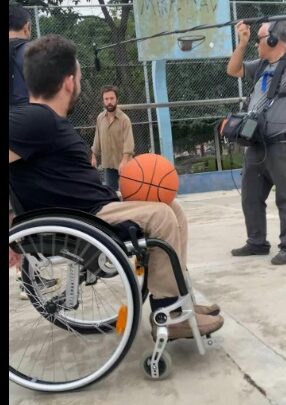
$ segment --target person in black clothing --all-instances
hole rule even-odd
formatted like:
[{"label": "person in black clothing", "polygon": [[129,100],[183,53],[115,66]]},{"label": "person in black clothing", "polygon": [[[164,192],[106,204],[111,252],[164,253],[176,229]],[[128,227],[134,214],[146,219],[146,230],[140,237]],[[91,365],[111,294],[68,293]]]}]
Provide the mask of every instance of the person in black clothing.
[{"label": "person in black clothing", "polygon": [[[31,17],[29,11],[18,4],[9,6],[9,108],[18,108],[29,103],[29,95],[23,71],[24,54],[26,46],[31,37]],[[37,282],[42,294],[54,291],[60,287],[60,281],[56,279],[44,279],[43,277]],[[19,259],[15,261],[11,261],[10,266],[16,268],[16,278],[19,288],[19,297],[24,300],[28,298],[22,282],[20,269],[21,265],[21,260]],[[9,222],[10,224],[14,216],[14,214],[9,198]]]},{"label": "person in black clothing", "polygon": [[9,105],[18,105],[27,104],[29,101],[28,91],[23,72],[23,62],[25,46],[31,37],[31,17],[28,11],[20,5],[14,5],[9,5]]},{"label": "person in black clothing", "polygon": [[228,62],[227,73],[231,76],[238,77],[255,78],[261,62],[265,62],[265,67],[256,83],[248,105],[248,112],[254,113],[258,115],[266,111],[266,124],[260,132],[265,142],[249,146],[246,151],[244,165],[242,173],[242,204],[247,232],[247,243],[243,247],[231,250],[232,256],[268,255],[270,250],[270,244],[267,240],[266,211],[266,201],[273,185],[275,185],[276,203],[279,211],[280,223],[280,238],[279,251],[271,260],[272,265],[286,265],[286,121],[285,117],[286,109],[286,69],[282,70],[282,74],[277,93],[272,100],[268,100],[267,95],[276,70],[286,57],[286,21],[282,21],[262,24],[258,31],[256,43],[258,53],[260,59],[252,61],[244,61],[244,55],[248,45],[250,36],[250,27],[241,20],[236,27],[240,42]]},{"label": "person in black clothing", "polygon": [[[81,90],[81,72],[74,44],[59,35],[48,35],[28,44],[24,59],[24,71],[30,94],[30,104],[12,109],[10,113],[9,153],[10,169],[10,180],[14,191],[26,211],[47,207],[63,207],[76,209],[93,214],[111,224],[117,224],[127,220],[133,221],[152,237],[163,239],[172,246],[177,253],[183,270],[186,271],[187,247],[187,223],[185,215],[179,204],[175,201],[170,205],[158,202],[138,201],[120,201],[115,191],[109,187],[102,184],[97,169],[92,167],[87,146],[66,117],[72,110]],[[154,247],[150,253],[148,265],[148,287],[151,294],[150,302],[152,311],[176,301],[178,297],[178,289],[167,254]],[[221,309],[216,305],[208,306],[194,305],[200,334],[208,334],[219,329],[223,324],[223,319],[218,313]],[[193,337],[192,329],[187,321],[169,326],[171,338]],[[152,331],[156,335],[156,326]]]},{"label": "person in black clothing", "polygon": [[[29,101],[28,89],[24,78],[23,67],[24,50],[26,43],[30,40],[31,34],[31,17],[28,11],[19,4],[9,5],[9,107],[27,104]],[[19,289],[19,295],[21,299],[26,299],[28,298],[25,292],[24,287],[21,281],[21,273],[20,269],[21,261],[18,257],[19,260],[11,261],[10,266],[15,266],[16,270],[16,280],[18,281]],[[9,225],[14,217],[14,213],[9,198]]]}]

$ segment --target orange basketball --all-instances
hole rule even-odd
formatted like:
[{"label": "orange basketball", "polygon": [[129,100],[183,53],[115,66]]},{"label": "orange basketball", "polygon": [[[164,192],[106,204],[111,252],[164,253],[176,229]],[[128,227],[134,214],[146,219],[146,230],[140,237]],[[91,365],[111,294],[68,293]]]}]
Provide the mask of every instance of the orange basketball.
[{"label": "orange basketball", "polygon": [[121,193],[124,200],[135,201],[150,201],[163,202],[169,204],[172,202],[175,197],[179,187],[179,178],[175,168],[172,163],[160,155],[147,153],[137,156],[126,164],[122,169],[120,175],[119,184]]}]

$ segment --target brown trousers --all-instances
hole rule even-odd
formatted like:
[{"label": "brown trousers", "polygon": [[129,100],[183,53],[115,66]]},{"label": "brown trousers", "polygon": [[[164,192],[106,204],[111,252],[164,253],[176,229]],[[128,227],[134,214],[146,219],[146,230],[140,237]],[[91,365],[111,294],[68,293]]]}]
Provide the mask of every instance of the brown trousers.
[{"label": "brown trousers", "polygon": [[[162,239],[170,244],[176,252],[180,261],[182,269],[186,269],[187,251],[188,227],[186,217],[180,205],[175,200],[169,205],[164,203],[139,201],[121,201],[107,204],[96,214],[96,216],[111,224],[115,224],[127,220],[131,220],[137,223],[150,237]],[[178,290],[169,259],[166,253],[158,248],[151,248],[150,251],[148,283],[148,288],[155,298],[161,298],[177,296]]]}]

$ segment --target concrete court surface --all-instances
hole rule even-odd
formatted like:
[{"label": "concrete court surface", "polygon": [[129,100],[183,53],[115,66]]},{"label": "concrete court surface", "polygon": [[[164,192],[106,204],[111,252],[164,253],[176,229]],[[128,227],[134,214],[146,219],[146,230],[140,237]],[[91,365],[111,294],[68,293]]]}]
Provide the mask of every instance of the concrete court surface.
[{"label": "concrete court surface", "polygon": [[216,302],[220,304],[225,321],[224,327],[213,336],[217,337],[216,345],[208,349],[205,356],[201,356],[196,352],[195,342],[188,340],[180,340],[168,344],[168,352],[172,355],[173,364],[172,373],[167,380],[153,381],[145,379],[141,370],[140,357],[145,350],[152,349],[148,318],[149,314],[149,303],[144,304],[142,323],[136,339],[124,362],[102,381],[76,392],[56,394],[49,394],[30,391],[10,382],[10,405],[17,405],[87,405],[91,404],[127,405],[159,403],[165,405],[286,405],[286,266],[272,266],[269,259],[277,252],[279,229],[278,213],[275,204],[275,195],[272,191],[268,200],[267,218],[269,239],[272,245],[270,256],[235,258],[231,256],[230,249],[243,245],[246,235],[240,203],[240,196],[236,190],[207,193],[180,195],[179,200],[183,206],[188,217],[189,227],[189,264],[198,302],[203,303]]}]

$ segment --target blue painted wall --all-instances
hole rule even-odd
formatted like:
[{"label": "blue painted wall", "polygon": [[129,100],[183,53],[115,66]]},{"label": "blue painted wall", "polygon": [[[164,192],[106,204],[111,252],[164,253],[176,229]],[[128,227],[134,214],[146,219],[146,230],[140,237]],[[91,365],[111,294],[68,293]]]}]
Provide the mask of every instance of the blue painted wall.
[{"label": "blue painted wall", "polygon": [[205,192],[236,189],[241,187],[241,169],[236,169],[234,170],[228,170],[212,172],[206,172],[194,174],[185,174],[179,176],[180,180],[180,184],[178,194],[184,194]]}]

